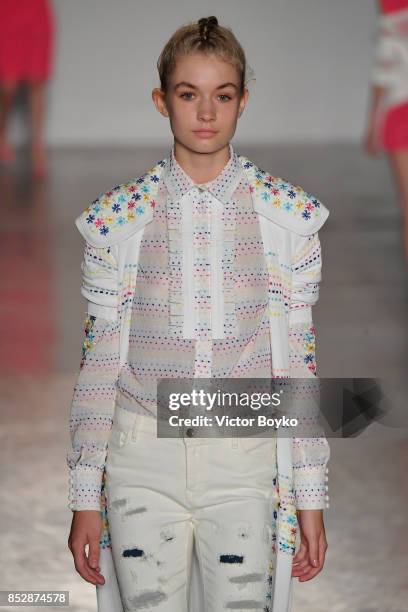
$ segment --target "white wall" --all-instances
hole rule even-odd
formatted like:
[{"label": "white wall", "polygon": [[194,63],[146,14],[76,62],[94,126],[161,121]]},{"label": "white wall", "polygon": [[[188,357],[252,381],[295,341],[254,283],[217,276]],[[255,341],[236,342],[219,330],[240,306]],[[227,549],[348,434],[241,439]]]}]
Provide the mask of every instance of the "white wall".
[{"label": "white wall", "polygon": [[[235,141],[250,143],[313,141],[358,141],[364,126],[377,8],[375,0],[209,0],[204,4],[198,0],[117,0],[54,0],[58,28],[54,79],[49,83],[47,132],[49,142],[54,145],[66,144],[87,145],[101,144],[160,145],[172,141],[168,121],[158,114],[151,99],[151,90],[158,85],[156,61],[164,44],[177,27],[193,19],[215,14],[221,23],[232,28],[246,51],[248,60],[255,71],[257,81],[250,83],[250,102],[238,125]],[[26,129],[21,113],[16,113],[13,127],[15,139],[20,140]]]}]

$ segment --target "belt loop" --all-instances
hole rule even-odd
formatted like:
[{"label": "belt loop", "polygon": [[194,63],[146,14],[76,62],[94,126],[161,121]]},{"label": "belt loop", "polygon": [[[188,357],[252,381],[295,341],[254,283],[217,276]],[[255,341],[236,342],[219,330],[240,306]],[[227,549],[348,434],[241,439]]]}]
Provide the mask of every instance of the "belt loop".
[{"label": "belt loop", "polygon": [[137,412],[134,416],[134,419],[131,431],[131,437],[132,441],[135,441],[137,438],[140,422],[140,418],[139,420]]}]

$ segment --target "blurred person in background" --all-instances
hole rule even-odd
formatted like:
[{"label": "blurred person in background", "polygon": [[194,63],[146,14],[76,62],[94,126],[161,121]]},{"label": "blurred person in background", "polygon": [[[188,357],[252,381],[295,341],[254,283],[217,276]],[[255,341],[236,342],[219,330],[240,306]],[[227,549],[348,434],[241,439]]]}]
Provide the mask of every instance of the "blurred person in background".
[{"label": "blurred person in background", "polygon": [[7,129],[19,85],[23,83],[27,84],[31,126],[30,151],[33,174],[38,178],[46,176],[46,153],[43,132],[45,105],[45,86],[51,72],[52,60],[54,25],[53,13],[47,0],[0,0],[0,163],[7,164],[15,160],[15,152],[8,138]]},{"label": "blurred person in background", "polygon": [[365,138],[365,148],[369,155],[375,155],[382,149],[387,152],[398,188],[400,204],[403,216],[403,236],[405,256],[408,262],[408,0],[380,0],[381,13],[378,19],[378,28],[373,69],[371,79],[372,87],[368,123]]}]

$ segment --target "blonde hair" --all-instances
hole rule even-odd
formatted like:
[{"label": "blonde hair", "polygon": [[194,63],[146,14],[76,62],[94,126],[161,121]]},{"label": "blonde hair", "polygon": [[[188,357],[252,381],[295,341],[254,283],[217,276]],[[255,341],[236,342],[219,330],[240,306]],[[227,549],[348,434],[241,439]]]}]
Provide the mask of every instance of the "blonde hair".
[{"label": "blonde hair", "polygon": [[240,90],[241,96],[248,81],[248,72],[252,75],[253,71],[248,65],[244,51],[231,29],[219,25],[218,20],[214,15],[190,23],[181,27],[173,34],[164,47],[157,62],[161,88],[164,93],[168,92],[169,79],[175,67],[177,58],[191,54],[200,53],[207,55],[215,55],[232,64],[237,70],[240,76]]}]

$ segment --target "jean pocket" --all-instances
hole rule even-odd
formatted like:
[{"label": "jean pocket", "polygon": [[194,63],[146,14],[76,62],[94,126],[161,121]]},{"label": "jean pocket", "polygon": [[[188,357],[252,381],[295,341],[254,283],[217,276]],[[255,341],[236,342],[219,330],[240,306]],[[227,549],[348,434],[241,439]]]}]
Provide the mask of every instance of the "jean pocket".
[{"label": "jean pocket", "polygon": [[276,451],[276,438],[274,437],[259,438],[255,437],[239,437],[240,445],[241,449],[248,455],[260,457],[271,457],[275,455]]}]

